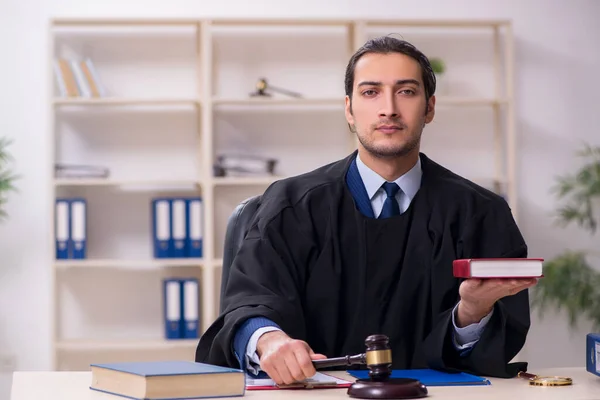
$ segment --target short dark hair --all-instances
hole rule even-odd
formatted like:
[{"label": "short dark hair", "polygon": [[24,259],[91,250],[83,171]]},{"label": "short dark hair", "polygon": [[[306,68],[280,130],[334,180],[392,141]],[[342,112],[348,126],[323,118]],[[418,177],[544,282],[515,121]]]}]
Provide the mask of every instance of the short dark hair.
[{"label": "short dark hair", "polygon": [[345,91],[346,95],[352,98],[355,69],[356,65],[360,58],[366,54],[371,53],[387,54],[395,52],[403,54],[413,58],[421,65],[422,77],[427,102],[435,92],[436,86],[436,78],[428,58],[412,44],[406,41],[388,36],[384,36],[371,39],[355,52],[350,59],[347,66],[345,76]]}]

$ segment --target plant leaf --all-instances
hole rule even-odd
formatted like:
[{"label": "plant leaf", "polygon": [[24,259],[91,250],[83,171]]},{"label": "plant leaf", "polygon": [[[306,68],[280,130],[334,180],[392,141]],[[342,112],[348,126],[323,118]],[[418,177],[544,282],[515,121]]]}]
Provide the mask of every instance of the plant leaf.
[{"label": "plant leaf", "polygon": [[600,328],[600,280],[600,273],[590,267],[583,252],[567,251],[561,255],[545,263],[544,268],[544,276],[531,291],[532,303],[532,308],[537,309],[539,315],[543,316],[544,312],[551,308],[567,311],[570,327],[575,328],[580,318],[590,318],[596,328]]}]

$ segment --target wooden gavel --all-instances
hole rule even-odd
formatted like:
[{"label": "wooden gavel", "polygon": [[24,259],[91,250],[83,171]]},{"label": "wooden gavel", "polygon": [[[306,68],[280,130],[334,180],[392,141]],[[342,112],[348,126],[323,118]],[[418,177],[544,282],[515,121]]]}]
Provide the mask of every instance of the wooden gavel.
[{"label": "wooden gavel", "polygon": [[369,379],[359,379],[350,386],[347,393],[351,397],[355,398],[380,399],[413,399],[427,397],[428,391],[425,385],[416,379],[406,378],[391,378],[392,368],[392,356],[388,336],[380,334],[367,336],[365,343],[367,348],[365,353],[355,355],[319,360],[313,360],[313,365],[317,369],[339,366],[347,366],[365,364],[369,370]]},{"label": "wooden gavel", "polygon": [[320,360],[313,360],[313,364],[316,369],[320,369],[338,366],[366,365],[369,370],[369,376],[374,380],[385,380],[390,376],[391,372],[392,360],[391,351],[389,345],[389,338],[385,335],[377,334],[366,337],[365,344],[367,348],[365,353],[350,356],[350,355],[335,358],[331,358]]}]

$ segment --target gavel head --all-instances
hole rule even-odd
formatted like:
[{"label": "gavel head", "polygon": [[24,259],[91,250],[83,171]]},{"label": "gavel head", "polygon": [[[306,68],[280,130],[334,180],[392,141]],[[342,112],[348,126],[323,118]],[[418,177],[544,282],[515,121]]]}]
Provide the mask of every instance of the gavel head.
[{"label": "gavel head", "polygon": [[371,379],[380,381],[386,379],[390,376],[392,368],[392,359],[391,350],[389,346],[389,339],[386,335],[380,334],[368,336],[365,342],[367,348],[365,353],[366,365],[369,370],[369,375]]},{"label": "gavel head", "polygon": [[256,86],[257,93],[262,94],[264,94],[267,89],[267,82],[265,78],[261,78],[257,81]]}]

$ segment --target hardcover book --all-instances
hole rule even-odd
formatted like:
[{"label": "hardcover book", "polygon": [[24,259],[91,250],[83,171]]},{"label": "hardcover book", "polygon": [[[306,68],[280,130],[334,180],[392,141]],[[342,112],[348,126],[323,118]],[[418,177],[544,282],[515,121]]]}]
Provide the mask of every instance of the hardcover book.
[{"label": "hardcover book", "polygon": [[543,259],[539,258],[486,258],[474,259],[458,259],[453,261],[453,276],[460,278],[541,278],[543,275]]},{"label": "hardcover book", "polygon": [[92,379],[90,389],[132,399],[159,400],[187,399],[234,396],[243,396],[245,392],[245,373],[240,370],[189,361],[158,361],[154,362],[128,362],[91,365]]}]

